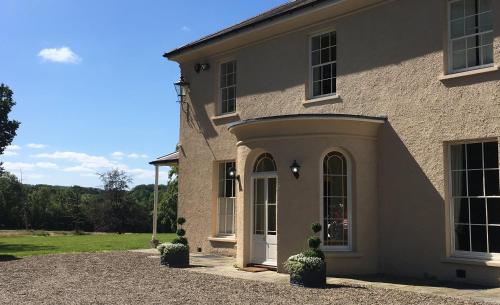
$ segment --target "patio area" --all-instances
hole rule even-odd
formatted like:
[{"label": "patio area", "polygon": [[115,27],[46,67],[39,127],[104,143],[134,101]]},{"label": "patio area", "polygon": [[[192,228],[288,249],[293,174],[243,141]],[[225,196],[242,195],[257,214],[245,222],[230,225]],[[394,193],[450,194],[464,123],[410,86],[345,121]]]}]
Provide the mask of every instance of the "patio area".
[{"label": "patio area", "polygon": [[98,253],[62,254],[35,256],[0,262],[0,304],[171,304],[285,304],[384,305],[484,305],[489,304],[481,300],[496,301],[498,294],[497,289],[482,289],[429,288],[416,285],[400,285],[348,279],[329,279],[327,289],[310,289],[289,286],[287,275],[270,272],[253,273],[240,271],[233,268],[233,258],[196,254],[192,256],[192,267],[185,269],[173,269],[160,266],[156,252],[149,250],[145,253],[122,251]]},{"label": "patio area", "polygon": [[[385,276],[369,276],[371,277],[354,278],[343,278],[327,277],[327,284],[331,286],[340,286],[344,285],[361,286],[370,286],[376,288],[420,293],[446,297],[455,297],[483,301],[500,304],[500,288],[494,288],[456,283],[443,282],[430,280],[421,280],[417,279]],[[186,269],[189,271],[242,279],[283,284],[289,284],[289,275],[271,271],[257,272],[247,272],[238,270],[235,266],[235,259],[231,257],[220,256],[216,255],[208,255],[193,253],[191,256],[191,264],[193,268]],[[147,249],[143,250],[132,250],[150,254],[149,258],[159,259],[156,249]]]}]

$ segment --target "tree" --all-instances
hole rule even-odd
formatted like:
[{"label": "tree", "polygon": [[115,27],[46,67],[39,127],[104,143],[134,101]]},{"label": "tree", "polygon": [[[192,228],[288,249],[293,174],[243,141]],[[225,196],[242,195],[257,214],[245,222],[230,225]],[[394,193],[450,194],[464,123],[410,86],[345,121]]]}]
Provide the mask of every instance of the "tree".
[{"label": "tree", "polygon": [[176,228],[177,212],[178,190],[178,168],[175,166],[171,166],[168,176],[169,180],[166,192],[162,193],[160,200],[159,209],[159,219],[161,224],[165,225],[169,232],[175,232]]},{"label": "tree", "polygon": [[[2,154],[7,146],[11,144],[13,139],[16,135],[16,131],[20,124],[17,120],[9,120],[8,116],[12,108],[15,104],[12,98],[13,94],[9,87],[2,83],[0,86],[0,155]],[[0,162],[0,173],[3,171],[2,162]]]},{"label": "tree", "polygon": [[123,233],[127,224],[132,216],[134,202],[130,196],[127,196],[127,191],[129,187],[129,183],[132,183],[132,178],[125,173],[125,172],[118,169],[114,169],[105,173],[99,174],[99,176],[104,185],[105,199],[110,208],[108,217],[111,228],[119,233]]},{"label": "tree", "polygon": [[24,223],[25,207],[24,203],[25,201],[25,195],[23,190],[23,186],[15,176],[7,172],[0,174],[0,228],[15,228],[22,227]]}]

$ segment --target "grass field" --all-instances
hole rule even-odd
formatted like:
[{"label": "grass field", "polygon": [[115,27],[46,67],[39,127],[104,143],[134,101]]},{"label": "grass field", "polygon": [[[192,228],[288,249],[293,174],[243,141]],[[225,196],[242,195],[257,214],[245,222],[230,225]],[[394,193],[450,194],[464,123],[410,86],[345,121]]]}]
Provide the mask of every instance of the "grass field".
[{"label": "grass field", "polygon": [[[79,235],[69,234],[52,234],[48,236],[39,233],[27,235],[25,234],[7,234],[0,231],[0,260],[12,259],[18,257],[58,253],[87,252],[95,252],[117,250],[125,250],[146,248],[150,248],[151,233],[115,234],[108,233]],[[158,234],[158,239],[162,242],[170,242],[175,236],[175,234]]]}]

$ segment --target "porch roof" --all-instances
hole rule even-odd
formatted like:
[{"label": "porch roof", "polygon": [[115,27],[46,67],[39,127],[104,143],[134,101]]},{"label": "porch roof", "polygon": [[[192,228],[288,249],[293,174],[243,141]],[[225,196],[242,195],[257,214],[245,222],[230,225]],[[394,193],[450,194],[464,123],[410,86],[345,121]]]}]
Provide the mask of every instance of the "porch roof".
[{"label": "porch roof", "polygon": [[157,166],[166,166],[177,165],[179,161],[179,151],[177,151],[171,153],[157,158],[157,159],[150,162],[149,163],[149,164]]}]

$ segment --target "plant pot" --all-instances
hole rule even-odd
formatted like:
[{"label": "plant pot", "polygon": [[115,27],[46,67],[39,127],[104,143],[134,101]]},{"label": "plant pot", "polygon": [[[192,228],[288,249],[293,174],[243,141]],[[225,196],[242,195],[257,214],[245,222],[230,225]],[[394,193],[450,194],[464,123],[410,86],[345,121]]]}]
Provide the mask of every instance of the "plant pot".
[{"label": "plant pot", "polygon": [[290,282],[292,285],[311,288],[322,288],[326,287],[326,268],[324,264],[319,270],[305,270],[299,273],[290,273]]},{"label": "plant pot", "polygon": [[160,264],[166,266],[173,268],[185,268],[189,267],[189,252],[185,251],[187,252],[180,252],[168,254],[163,254],[161,257]]}]

